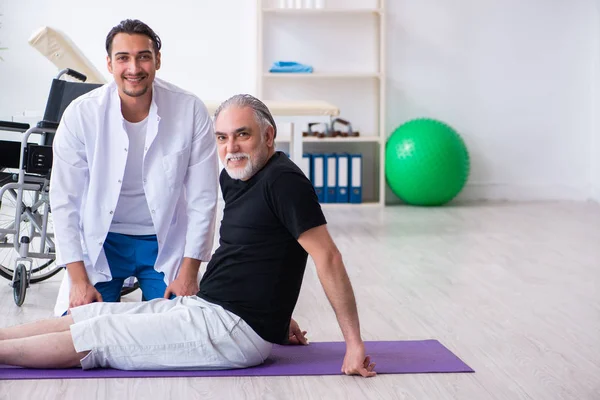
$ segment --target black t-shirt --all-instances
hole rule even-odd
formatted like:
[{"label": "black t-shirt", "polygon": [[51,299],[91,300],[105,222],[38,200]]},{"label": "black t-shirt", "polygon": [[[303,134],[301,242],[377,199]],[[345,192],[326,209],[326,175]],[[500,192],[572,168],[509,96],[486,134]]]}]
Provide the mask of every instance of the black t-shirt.
[{"label": "black t-shirt", "polygon": [[312,228],[327,224],[312,184],[298,167],[284,153],[276,152],[261,170],[247,181],[231,179],[225,170],[219,175],[225,206],[221,223],[219,247],[214,254],[200,283],[199,297],[219,305],[242,318],[267,342],[282,344],[287,340],[290,319],[299,295],[308,255],[296,240],[302,233]]}]

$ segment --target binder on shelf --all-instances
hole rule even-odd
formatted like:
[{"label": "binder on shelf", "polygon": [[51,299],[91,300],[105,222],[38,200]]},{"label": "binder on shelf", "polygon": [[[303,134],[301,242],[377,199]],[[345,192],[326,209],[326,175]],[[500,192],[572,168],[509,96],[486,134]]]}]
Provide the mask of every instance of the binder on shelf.
[{"label": "binder on shelf", "polygon": [[350,186],[349,203],[362,203],[362,154],[351,154],[350,157],[350,171],[349,175],[350,179]]},{"label": "binder on shelf", "polygon": [[335,203],[337,194],[337,154],[324,154],[325,176],[325,186],[324,203]]},{"label": "binder on shelf", "polygon": [[318,202],[324,202],[324,197],[325,193],[324,191],[325,173],[325,169],[324,154],[313,154],[312,157],[311,167],[313,179],[312,181],[318,198]]},{"label": "binder on shelf", "polygon": [[337,155],[337,173],[338,175],[337,184],[336,203],[349,203],[349,154],[345,153],[342,153]]},{"label": "binder on shelf", "polygon": [[311,161],[311,154],[305,153],[304,153],[299,166],[306,176],[312,183],[314,180],[312,176]]}]

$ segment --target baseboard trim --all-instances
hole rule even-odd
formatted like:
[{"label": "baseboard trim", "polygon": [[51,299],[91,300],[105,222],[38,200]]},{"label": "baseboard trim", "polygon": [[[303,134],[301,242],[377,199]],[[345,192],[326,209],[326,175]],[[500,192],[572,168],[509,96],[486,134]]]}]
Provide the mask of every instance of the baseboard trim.
[{"label": "baseboard trim", "polygon": [[[468,183],[463,190],[453,201],[457,203],[479,201],[509,201],[518,202],[541,201],[593,201],[600,202],[600,187],[595,190],[591,190],[588,188],[572,186],[560,184],[542,184],[538,185],[522,184],[469,183]],[[388,189],[386,204],[401,204],[402,202]]]}]

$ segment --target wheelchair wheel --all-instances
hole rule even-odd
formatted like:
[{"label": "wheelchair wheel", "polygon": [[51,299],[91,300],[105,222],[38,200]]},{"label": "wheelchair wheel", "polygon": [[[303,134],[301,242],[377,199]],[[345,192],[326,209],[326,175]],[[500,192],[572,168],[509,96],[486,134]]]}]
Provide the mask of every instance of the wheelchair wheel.
[{"label": "wheelchair wheel", "polygon": [[[31,276],[30,283],[37,283],[50,278],[60,272],[61,268],[49,268],[48,270],[41,272],[51,262],[44,265],[44,267],[40,268],[33,269],[31,272]],[[0,264],[0,275],[6,279],[11,280],[14,273],[14,270],[7,268]]]},{"label": "wheelchair wheel", "polygon": [[[40,233],[33,229],[31,220],[22,214],[18,235],[6,235],[4,238],[0,237],[0,276],[12,281],[16,260],[20,256],[15,250],[13,245],[14,241],[25,235],[30,237],[30,252],[35,253],[43,253],[48,255],[42,258],[31,257],[32,263],[30,274],[30,283],[36,283],[48,279],[58,273],[61,269],[54,263],[54,249],[50,249],[47,240],[42,249]],[[16,200],[6,193],[1,200],[0,213],[0,228],[9,229],[14,229],[16,206]],[[48,212],[48,205],[43,203],[38,207],[33,210],[35,204],[40,204],[40,192],[24,191],[21,209],[25,207],[31,208],[34,216],[41,218],[44,213]],[[53,227],[52,214],[48,213],[47,237],[53,240]]]},{"label": "wheelchair wheel", "polygon": [[13,294],[14,300],[16,305],[20,307],[23,303],[25,299],[27,286],[28,286],[28,274],[25,265],[19,264],[15,270],[15,278],[13,284]]}]

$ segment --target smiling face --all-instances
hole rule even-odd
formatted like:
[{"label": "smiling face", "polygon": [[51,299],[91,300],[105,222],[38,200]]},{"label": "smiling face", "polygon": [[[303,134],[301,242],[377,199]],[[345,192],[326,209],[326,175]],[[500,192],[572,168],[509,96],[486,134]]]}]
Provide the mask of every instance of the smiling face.
[{"label": "smiling face", "polygon": [[156,72],[160,67],[160,52],[156,53],[154,49],[152,40],[148,36],[141,34],[135,34],[119,33],[113,37],[111,53],[107,58],[107,65],[109,72],[113,75],[114,79],[118,86],[121,97],[126,96],[135,98],[151,94],[151,89],[155,76]]},{"label": "smiling face", "polygon": [[261,129],[261,125],[258,121],[251,107],[243,107],[231,106],[220,112],[215,122],[215,131],[219,157],[227,172],[232,179],[247,180],[253,176],[263,167],[274,152],[274,131],[272,127],[268,126]]}]

